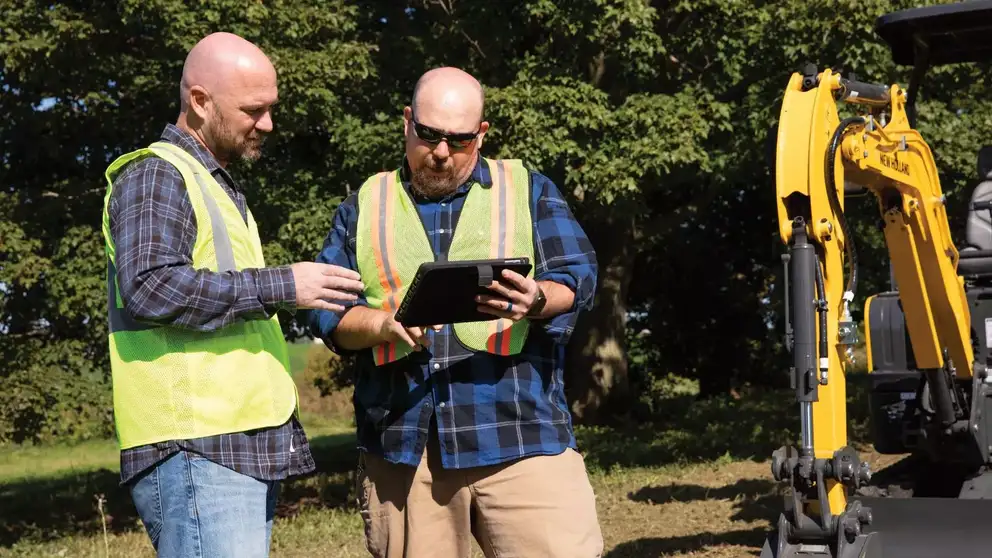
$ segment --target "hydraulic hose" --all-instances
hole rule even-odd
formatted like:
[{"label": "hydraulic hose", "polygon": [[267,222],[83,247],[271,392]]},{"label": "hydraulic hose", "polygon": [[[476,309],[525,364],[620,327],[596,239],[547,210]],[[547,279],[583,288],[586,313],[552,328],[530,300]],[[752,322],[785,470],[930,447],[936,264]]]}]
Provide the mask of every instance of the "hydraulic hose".
[{"label": "hydraulic hose", "polygon": [[857,253],[854,238],[849,227],[837,196],[834,171],[836,152],[848,127],[858,124],[865,125],[864,117],[856,116],[842,120],[831,138],[826,155],[825,180],[830,201],[836,214],[845,239],[845,244],[850,270],[848,279],[847,290],[852,298],[856,292],[858,271],[857,260]]},{"label": "hydraulic hose", "polygon": [[[818,361],[821,373],[825,376],[824,364],[823,360],[829,358],[828,351],[826,290],[820,260],[821,244],[814,242],[810,242],[815,245],[817,256],[814,263],[815,270],[816,300],[816,306],[819,322],[819,332]],[[818,381],[825,383],[826,378],[821,376]]]}]

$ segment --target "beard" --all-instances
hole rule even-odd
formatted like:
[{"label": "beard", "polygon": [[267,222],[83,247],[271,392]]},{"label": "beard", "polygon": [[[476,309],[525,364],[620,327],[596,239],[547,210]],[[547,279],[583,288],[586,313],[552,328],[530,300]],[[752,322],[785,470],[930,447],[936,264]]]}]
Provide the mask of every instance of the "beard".
[{"label": "beard", "polygon": [[230,162],[239,159],[244,162],[249,163],[258,160],[261,154],[261,148],[264,137],[254,129],[246,136],[240,136],[234,133],[228,121],[214,108],[213,113],[213,125],[210,130],[214,154],[220,160]]},{"label": "beard", "polygon": [[437,198],[451,193],[456,190],[459,185],[457,170],[451,160],[440,162],[431,155],[427,155],[422,165],[411,173],[411,190],[427,198]]}]

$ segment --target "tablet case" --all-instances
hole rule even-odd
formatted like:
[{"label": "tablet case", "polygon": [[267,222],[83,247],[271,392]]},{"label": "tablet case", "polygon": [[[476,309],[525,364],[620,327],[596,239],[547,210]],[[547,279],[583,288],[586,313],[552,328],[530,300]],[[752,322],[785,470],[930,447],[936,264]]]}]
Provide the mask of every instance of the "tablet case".
[{"label": "tablet case", "polygon": [[495,280],[501,278],[503,269],[511,269],[524,276],[530,272],[532,266],[527,257],[503,259],[427,262],[420,266],[394,318],[406,327],[426,326],[492,320],[498,317],[477,311],[478,304],[474,298],[479,294],[496,294],[487,287]]}]

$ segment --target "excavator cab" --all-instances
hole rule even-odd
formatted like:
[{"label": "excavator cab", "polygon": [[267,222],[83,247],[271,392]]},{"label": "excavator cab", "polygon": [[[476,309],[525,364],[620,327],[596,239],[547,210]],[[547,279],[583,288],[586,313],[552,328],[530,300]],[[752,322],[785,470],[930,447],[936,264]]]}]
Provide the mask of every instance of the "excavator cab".
[{"label": "excavator cab", "polygon": [[[868,83],[811,65],[792,75],[783,98],[777,134],[775,169],[780,238],[789,250],[785,253],[786,343],[793,357],[790,373],[800,412],[800,445],[779,448],[772,456],[772,475],[787,484],[783,513],[762,551],[762,558],[992,557],[992,308],[992,145],[977,152],[978,173],[965,215],[949,215],[933,155],[916,126],[916,99],[928,70],[939,65],[992,61],[992,1],[974,1],[904,10],[879,17],[875,31],[889,45],[895,63],[913,66],[909,87]],[[876,473],[847,442],[846,375],[858,333],[848,307],[857,297],[857,241],[844,215],[845,195],[867,192],[875,198],[892,271],[890,290],[865,297],[865,338],[871,384],[871,421],[875,451],[884,454],[911,454],[897,463]],[[965,239],[952,239],[950,221],[965,220]],[[852,104],[859,115],[840,119],[837,104]]]}]

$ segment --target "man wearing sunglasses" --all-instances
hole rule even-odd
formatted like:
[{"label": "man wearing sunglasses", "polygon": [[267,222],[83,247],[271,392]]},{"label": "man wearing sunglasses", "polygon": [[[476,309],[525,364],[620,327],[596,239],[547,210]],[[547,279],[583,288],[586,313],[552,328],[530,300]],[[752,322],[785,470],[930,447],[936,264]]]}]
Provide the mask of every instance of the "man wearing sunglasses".
[{"label": "man wearing sunglasses", "polygon": [[[593,248],[554,183],[516,160],[491,160],[480,153],[489,124],[483,120],[484,90],[472,76],[455,68],[440,68],[426,73],[416,84],[412,104],[404,109],[405,160],[398,170],[376,174],[339,206],[318,261],[358,270],[366,291],[344,314],[313,311],[309,325],[334,352],[356,356],[355,405],[359,445],[358,494],[368,549],[376,558],[469,557],[473,535],[487,556],[600,557],[603,545],[594,498],[581,455],[577,452],[563,386],[564,350],[578,313],[592,305],[598,269]],[[497,319],[475,324],[442,324],[433,328],[402,327],[393,315],[418,266],[425,261],[527,256],[535,264],[532,278],[507,271],[490,286],[492,294],[478,298],[479,307]]]}]

